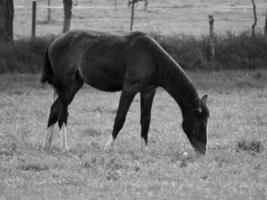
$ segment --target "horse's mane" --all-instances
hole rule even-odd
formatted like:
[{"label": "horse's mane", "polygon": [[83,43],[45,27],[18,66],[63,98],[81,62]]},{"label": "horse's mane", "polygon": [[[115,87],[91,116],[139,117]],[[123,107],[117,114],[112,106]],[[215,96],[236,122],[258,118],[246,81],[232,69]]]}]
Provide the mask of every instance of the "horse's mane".
[{"label": "horse's mane", "polygon": [[178,63],[160,46],[158,42],[157,42],[151,37],[146,35],[147,39],[147,45],[152,53],[153,58],[156,62],[158,73],[161,77],[163,77],[171,83],[172,86],[176,88],[187,102],[195,102],[199,99],[197,91],[193,84],[191,80]]}]

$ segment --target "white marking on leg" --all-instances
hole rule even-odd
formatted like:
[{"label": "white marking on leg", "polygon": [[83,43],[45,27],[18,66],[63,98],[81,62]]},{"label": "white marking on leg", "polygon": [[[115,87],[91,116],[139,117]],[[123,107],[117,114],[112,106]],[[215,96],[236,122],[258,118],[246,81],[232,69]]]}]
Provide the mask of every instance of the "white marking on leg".
[{"label": "white marking on leg", "polygon": [[66,129],[66,125],[67,124],[63,123],[60,131],[61,143],[61,147],[63,150],[64,151],[68,151],[67,136]]},{"label": "white marking on leg", "polygon": [[46,151],[50,150],[50,149],[52,142],[53,135],[55,124],[51,125],[50,127],[48,127],[45,141],[44,146],[44,150]]},{"label": "white marking on leg", "polygon": [[111,151],[113,147],[115,140],[112,135],[111,135],[107,141],[107,142],[104,149],[106,152],[109,151]]},{"label": "white marking on leg", "polygon": [[141,141],[140,142],[141,146],[141,150],[144,154],[145,153],[148,151],[148,147],[144,139],[144,138],[141,137]]}]

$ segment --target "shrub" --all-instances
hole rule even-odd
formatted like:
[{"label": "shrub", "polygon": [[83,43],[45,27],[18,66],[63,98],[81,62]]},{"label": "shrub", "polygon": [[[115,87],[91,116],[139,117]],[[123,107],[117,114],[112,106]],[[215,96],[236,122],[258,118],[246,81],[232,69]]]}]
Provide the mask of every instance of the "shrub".
[{"label": "shrub", "polygon": [[[245,69],[266,68],[267,64],[267,38],[262,34],[257,34],[254,41],[252,41],[250,33],[245,32],[237,35],[231,33],[221,36],[216,36],[215,47],[215,58],[214,63],[209,60],[209,40],[207,36],[205,36],[198,38],[192,36],[182,35],[161,35],[158,33],[150,33],[162,46],[184,69],[195,70],[239,69]],[[54,40],[56,36],[52,35],[50,36],[40,37],[33,39],[22,39],[14,41],[12,44],[0,44],[0,73],[11,72],[31,73],[40,72],[42,68],[43,56],[46,49],[49,43]]]},{"label": "shrub", "polygon": [[257,34],[254,41],[252,39],[250,33],[245,32],[238,35],[236,35],[229,33],[225,36],[218,37],[216,43],[216,60],[220,63],[227,68],[242,69],[246,69],[263,68],[267,66],[267,37],[261,34]]},{"label": "shrub", "polygon": [[183,68],[188,69],[194,70],[201,69],[209,70],[220,69],[244,69],[267,68],[267,37],[262,34],[257,34],[253,42],[250,33],[245,32],[237,35],[233,34],[229,32],[225,35],[221,36],[217,36],[215,42],[215,57],[214,66],[209,59],[209,38],[205,36],[198,38],[191,36],[180,36],[174,35],[170,36],[162,37],[157,36],[156,38],[161,45],[178,61]]},{"label": "shrub", "polygon": [[17,40],[12,43],[6,44],[8,43],[1,43],[0,46],[0,73],[9,72],[31,72],[31,73],[40,71],[42,67],[44,53],[48,45],[55,37],[53,36],[48,36],[44,37],[40,37],[33,39],[23,39]]},{"label": "shrub", "polygon": [[205,37],[198,39],[192,36],[187,36],[183,35],[181,36],[175,35],[171,35],[173,36],[169,36],[161,37],[158,41],[167,52],[171,54],[174,59],[184,68],[191,69],[204,69],[207,67],[208,63],[207,57],[208,45],[207,41]]}]

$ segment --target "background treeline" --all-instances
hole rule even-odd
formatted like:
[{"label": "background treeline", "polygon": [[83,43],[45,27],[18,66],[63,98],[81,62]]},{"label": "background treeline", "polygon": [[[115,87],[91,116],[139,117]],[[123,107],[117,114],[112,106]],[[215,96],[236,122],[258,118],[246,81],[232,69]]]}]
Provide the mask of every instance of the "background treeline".
[{"label": "background treeline", "polygon": [[[164,36],[156,33],[150,33],[173,57],[185,70],[207,70],[230,69],[250,69],[263,68],[267,69],[267,37],[262,34],[257,34],[253,41],[250,33],[245,32],[237,35],[229,33],[223,36],[216,36],[215,45],[215,57],[212,61],[209,54],[209,36],[204,36],[199,38],[191,36],[173,35]],[[43,64],[43,57],[46,49],[50,42],[51,42],[58,36],[52,35],[44,37],[38,37],[34,39],[24,39],[16,40],[12,43],[4,43],[0,44],[0,73],[10,72],[31,73],[41,72]]]}]

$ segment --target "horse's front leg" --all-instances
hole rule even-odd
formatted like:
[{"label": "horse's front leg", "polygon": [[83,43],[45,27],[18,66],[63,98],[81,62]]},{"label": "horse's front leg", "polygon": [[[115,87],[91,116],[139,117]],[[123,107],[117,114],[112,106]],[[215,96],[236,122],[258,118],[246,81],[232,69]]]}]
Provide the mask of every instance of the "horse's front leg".
[{"label": "horse's front leg", "polygon": [[132,102],[134,98],[134,97],[138,91],[136,87],[131,85],[125,85],[123,89],[120,98],[119,105],[115,119],[112,133],[111,137],[110,137],[105,146],[105,151],[110,151],[112,148],[116,138],[124,123],[126,118],[127,113]]},{"label": "horse's front leg", "polygon": [[141,94],[141,117],[140,121],[141,125],[141,148],[142,152],[146,152],[147,151],[148,137],[148,132],[150,124],[151,116],[151,112],[152,104],[155,94],[155,89],[153,88],[151,89],[150,87],[150,89],[142,91]]}]

